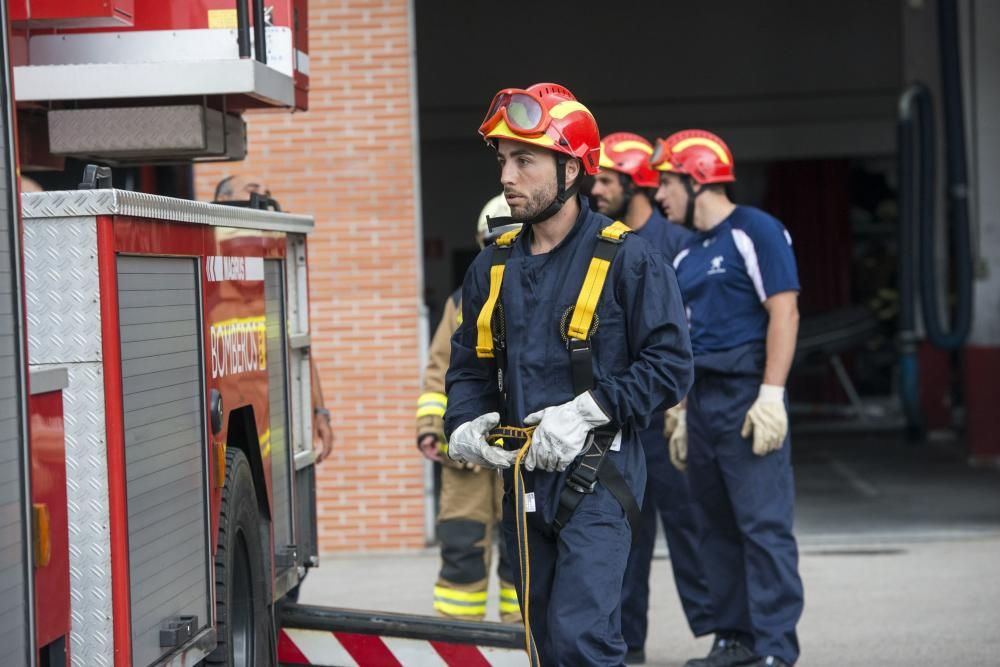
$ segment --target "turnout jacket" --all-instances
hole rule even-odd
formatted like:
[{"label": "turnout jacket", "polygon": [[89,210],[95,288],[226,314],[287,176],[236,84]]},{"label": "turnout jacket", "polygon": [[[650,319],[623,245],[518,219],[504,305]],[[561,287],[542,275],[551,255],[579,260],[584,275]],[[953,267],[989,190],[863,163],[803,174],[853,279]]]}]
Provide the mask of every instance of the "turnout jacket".
[{"label": "turnout jacket", "polygon": [[[521,426],[527,414],[574,399],[569,350],[566,341],[567,327],[596,246],[599,232],[612,221],[590,209],[585,198],[579,197],[581,213],[567,237],[548,254],[530,255],[531,227],[526,227],[513,245],[505,269],[497,319],[502,318],[506,343],[506,366],[503,370],[506,401],[499,392],[496,359],[476,357],[477,318],[488,296],[494,245],[481,251],[463,281],[462,322],[452,340],[451,360],[447,376],[448,405],[444,425],[448,436],[463,423],[490,412],[500,412],[502,425]],[[610,425],[621,431],[620,446],[613,449],[608,458],[621,471],[640,504],[645,486],[645,461],[638,434],[660,410],[681,400],[692,382],[692,355],[684,309],[673,270],[660,252],[632,233],[625,237],[610,268],[598,305],[590,339],[594,380],[593,397],[611,420]],[[537,471],[525,473],[526,491],[534,491],[536,505],[546,523],[553,519],[560,491],[571,468],[561,473]]]}]

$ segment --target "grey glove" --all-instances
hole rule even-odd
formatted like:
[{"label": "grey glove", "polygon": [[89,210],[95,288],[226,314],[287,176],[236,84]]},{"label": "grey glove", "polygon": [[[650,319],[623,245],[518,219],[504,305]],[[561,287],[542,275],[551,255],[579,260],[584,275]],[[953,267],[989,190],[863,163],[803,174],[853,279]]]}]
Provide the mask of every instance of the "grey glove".
[{"label": "grey glove", "polygon": [[538,425],[532,436],[531,445],[524,459],[526,470],[534,470],[536,467],[546,471],[563,471],[581,452],[585,444],[588,433],[594,428],[608,423],[610,420],[588,391],[569,402],[556,406],[543,409],[527,416],[523,422],[527,425]]},{"label": "grey glove", "polygon": [[497,446],[493,446],[486,442],[485,437],[491,429],[499,424],[499,413],[494,412],[483,415],[469,422],[463,423],[452,433],[448,447],[448,456],[457,461],[492,468],[507,468],[511,466],[516,458],[517,452],[509,452]]}]

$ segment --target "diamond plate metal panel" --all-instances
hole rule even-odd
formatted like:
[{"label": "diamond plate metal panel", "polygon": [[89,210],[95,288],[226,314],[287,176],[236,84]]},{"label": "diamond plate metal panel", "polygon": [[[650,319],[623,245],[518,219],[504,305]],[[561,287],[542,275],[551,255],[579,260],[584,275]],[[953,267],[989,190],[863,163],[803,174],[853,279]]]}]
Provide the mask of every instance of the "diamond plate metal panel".
[{"label": "diamond plate metal panel", "polygon": [[[71,635],[73,667],[110,667],[114,662],[108,493],[103,376],[101,362],[65,364],[69,375],[68,387],[63,392],[65,423],[72,630]],[[32,365],[32,370],[49,367]]]},{"label": "diamond plate metal panel", "polygon": [[298,233],[307,233],[313,230],[313,217],[269,211],[264,211],[185,200],[115,189],[101,190],[57,191],[21,194],[22,210],[26,221],[48,218],[76,218],[103,215],[120,215],[216,226]]},{"label": "diamond plate metal panel", "polygon": [[107,461],[95,218],[88,217],[71,220],[26,220],[24,235],[25,274],[29,353],[33,370],[62,367],[68,371],[68,385],[63,394],[64,401],[69,534],[72,631],[71,636],[73,666],[112,666],[114,653],[112,615]]},{"label": "diamond plate metal panel", "polygon": [[57,154],[74,154],[128,152],[143,152],[168,150],[221,153],[225,149],[222,131],[223,121],[221,112],[198,105],[178,105],[158,107],[132,107],[52,110],[48,114],[50,150]]},{"label": "diamond plate metal panel", "polygon": [[29,340],[29,357],[33,363],[45,364],[101,361],[100,312],[97,258],[96,223],[93,217],[70,220],[27,220],[24,229],[24,262]]}]

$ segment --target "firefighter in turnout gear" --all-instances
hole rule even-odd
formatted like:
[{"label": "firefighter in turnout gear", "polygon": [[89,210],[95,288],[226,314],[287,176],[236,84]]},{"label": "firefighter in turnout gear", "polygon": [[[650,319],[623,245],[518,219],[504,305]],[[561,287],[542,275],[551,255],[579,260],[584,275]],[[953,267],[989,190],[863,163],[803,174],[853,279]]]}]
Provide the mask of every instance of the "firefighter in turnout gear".
[{"label": "firefighter in turnout gear", "polygon": [[621,224],[590,210],[587,200],[577,193],[581,176],[598,172],[600,137],[594,115],[563,86],[539,83],[526,89],[504,89],[495,96],[479,132],[495,150],[502,184],[514,220],[526,225],[520,233],[507,233],[477,256],[463,283],[463,320],[453,339],[447,382],[449,402],[445,420],[451,458],[502,470],[505,488],[503,521],[526,627],[526,648],[532,665],[621,665],[627,652],[619,621],[622,583],[646,481],[645,458],[638,434],[658,410],[678,402],[689,387],[692,369],[687,327],[674,275],[661,253]]},{"label": "firefighter in turnout gear", "polygon": [[[495,531],[499,523],[502,482],[498,476],[477,466],[455,462],[447,456],[447,441],[444,436],[444,416],[446,407],[445,378],[451,351],[451,338],[462,319],[460,288],[446,300],[442,318],[432,340],[417,409],[417,447],[427,459],[442,464],[437,534],[440,543],[442,564],[434,590],[434,610],[441,615],[467,620],[483,620],[487,605],[487,589]],[[509,216],[510,211],[502,194],[489,200],[480,213],[476,239],[482,247],[494,241],[496,237],[520,226],[502,224]],[[518,623],[522,620],[503,539],[500,535],[500,545],[497,571],[500,582],[499,616],[503,622]],[[500,220],[501,224],[490,230],[489,220]]]},{"label": "firefighter in turnout gear", "polygon": [[[670,464],[664,432],[663,412],[657,411],[648,427],[639,434],[645,452],[647,472],[647,482],[640,523],[629,559],[622,592],[622,632],[628,648],[626,664],[639,664],[645,661],[644,649],[648,628],[649,578],[659,515],[669,550],[674,580],[689,627],[696,637],[713,631],[708,588],[698,554],[698,531],[686,476]],[[590,191],[599,211],[610,217],[621,219],[639,236],[661,251],[671,267],[674,257],[693,235],[691,231],[664,218],[652,198],[659,183],[659,174],[648,165],[654,147],[641,136],[626,132],[616,132],[602,139],[601,168]]]},{"label": "firefighter in turnout gear", "polygon": [[794,490],[784,384],[794,355],[798,325],[797,299],[799,284],[790,235],[779,221],[754,207],[732,204],[723,186],[735,180],[733,154],[719,136],[700,130],[686,130],[659,141],[650,164],[662,173],[657,198],[670,220],[691,222],[697,233],[673,261],[688,315],[695,366],[695,382],[678,417],[670,442],[670,459],[680,469],[686,468],[702,535],[700,554],[710,590],[716,641],[708,657],[687,662],[688,667],[726,667],[746,664],[781,667],[794,664],[799,654],[796,626],[804,605],[796,541],[792,531]]}]

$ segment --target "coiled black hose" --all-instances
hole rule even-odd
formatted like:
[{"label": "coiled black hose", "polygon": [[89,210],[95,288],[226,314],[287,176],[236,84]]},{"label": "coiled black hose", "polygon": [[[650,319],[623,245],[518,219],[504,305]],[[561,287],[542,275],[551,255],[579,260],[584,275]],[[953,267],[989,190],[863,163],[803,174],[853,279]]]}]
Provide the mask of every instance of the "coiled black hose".
[{"label": "coiled black hose", "polygon": [[933,345],[944,349],[953,350],[962,346],[970,333],[972,323],[973,265],[970,233],[966,155],[957,14],[956,0],[938,0],[939,53],[941,66],[943,119],[944,125],[948,234],[954,278],[955,300],[950,331],[939,321],[938,278],[934,239],[933,216],[921,216],[919,261],[920,265],[921,306],[927,337]]}]

